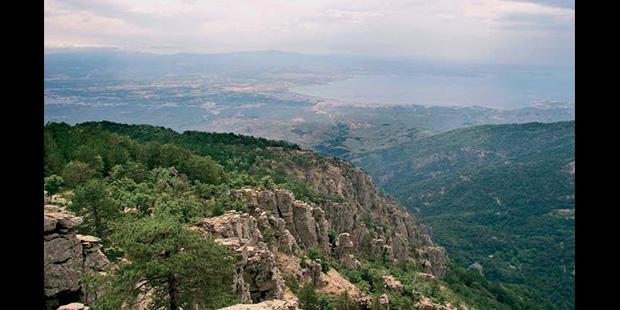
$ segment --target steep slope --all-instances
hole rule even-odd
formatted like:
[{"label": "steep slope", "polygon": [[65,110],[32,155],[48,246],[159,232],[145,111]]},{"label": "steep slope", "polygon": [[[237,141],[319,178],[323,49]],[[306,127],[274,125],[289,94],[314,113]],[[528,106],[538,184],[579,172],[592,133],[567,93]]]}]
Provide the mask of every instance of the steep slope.
[{"label": "steep slope", "polygon": [[[441,278],[446,275],[448,261],[444,249],[434,244],[427,229],[394,201],[377,190],[371,178],[358,168],[342,160],[325,158],[287,143],[234,135],[187,132],[181,134],[162,128],[147,126],[131,126],[104,122],[73,125],[51,123],[45,126],[45,185],[47,190],[62,193],[69,202],[66,207],[85,219],[78,229],[80,233],[95,232],[101,240],[103,250],[114,263],[128,261],[103,278],[102,282],[124,280],[140,271],[140,264],[152,264],[151,259],[134,250],[128,251],[127,245],[147,251],[160,245],[166,250],[154,250],[158,261],[183,257],[184,249],[169,248],[165,239],[174,237],[192,247],[192,235],[185,236],[182,227],[195,231],[229,250],[236,260],[231,283],[196,282],[215,290],[222,289],[222,296],[211,300],[213,306],[223,306],[235,301],[255,303],[273,299],[285,300],[294,305],[298,294],[301,307],[314,301],[309,296],[319,296],[322,303],[337,303],[341,294],[345,303],[351,296],[360,307],[370,307],[372,303],[389,304],[396,308],[411,308],[417,302],[422,306],[453,307],[447,303],[465,304],[460,297],[446,287]],[[177,276],[193,270],[189,269],[167,275],[164,282],[141,282],[162,277],[153,274],[137,280],[132,286],[148,290],[128,297],[112,289],[101,296],[119,295],[101,299],[121,306],[144,294],[146,301],[161,302],[179,290],[170,287]],[[147,297],[149,286],[167,285],[166,295]],[[145,271],[162,272],[168,269],[149,267]],[[229,255],[220,254],[223,269]],[[225,290],[235,294],[236,298],[229,298]],[[77,291],[73,296],[88,295]],[[134,234],[138,229],[144,236]]]},{"label": "steep slope", "polygon": [[381,187],[396,197],[412,210],[420,214],[433,230],[433,234],[440,244],[445,245],[456,263],[477,268],[489,279],[502,283],[525,298],[552,309],[573,309],[574,289],[574,139],[575,122],[571,121],[546,124],[536,123],[480,126],[457,130],[425,138],[375,153],[357,162],[375,177]]}]

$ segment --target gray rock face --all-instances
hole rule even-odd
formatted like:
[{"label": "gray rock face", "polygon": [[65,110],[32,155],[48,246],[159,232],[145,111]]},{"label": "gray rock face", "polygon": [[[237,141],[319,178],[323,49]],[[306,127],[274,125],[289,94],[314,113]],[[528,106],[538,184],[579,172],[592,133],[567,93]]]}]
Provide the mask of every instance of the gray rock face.
[{"label": "gray rock face", "polygon": [[263,234],[265,241],[270,247],[273,252],[281,252],[287,254],[293,254],[297,246],[296,239],[286,228],[286,222],[281,218],[269,215],[264,211],[257,219],[259,228]]},{"label": "gray rock face", "polygon": [[321,267],[320,260],[316,260],[318,261],[310,261],[308,265],[308,268],[304,269],[305,274],[304,276],[310,279],[311,282],[315,287],[320,288],[322,285],[321,278],[321,274],[322,272]]},{"label": "gray rock face", "polygon": [[242,304],[234,305],[229,307],[218,309],[221,310],[294,310],[299,309],[296,303],[291,301],[285,300],[270,300],[259,303],[255,304]]},{"label": "gray rock face", "polygon": [[83,236],[75,233],[76,226],[83,222],[81,218],[57,206],[47,205],[44,209],[44,281],[45,295],[49,309],[56,309],[59,305],[81,300],[85,297],[82,288],[81,276],[86,272],[95,272],[107,270],[110,266],[110,262],[101,251],[100,239],[92,236]]},{"label": "gray rock face", "polygon": [[286,230],[296,239],[299,246],[306,249],[312,247],[317,247],[327,254],[330,252],[328,232],[329,230],[329,224],[325,216],[325,212],[319,206],[313,206],[308,203],[295,199],[291,192],[284,190],[257,190],[250,188],[246,188],[236,192],[237,196],[241,198],[250,209],[270,212],[271,215],[281,218],[284,222]]},{"label": "gray rock face", "polygon": [[483,275],[483,266],[478,262],[476,262],[472,264],[467,268],[469,269],[473,269],[477,271],[482,275]]},{"label": "gray rock face", "polygon": [[349,233],[342,233],[338,235],[335,243],[334,252],[334,256],[342,263],[345,268],[349,269],[353,269],[357,268],[361,266],[361,264],[358,260],[354,258],[354,254],[352,254],[355,248],[355,246],[351,238]]},{"label": "gray rock face", "polygon": [[263,246],[256,247],[246,246],[242,250],[243,278],[248,285],[250,296],[253,302],[258,302],[266,300],[283,298],[285,284],[277,267],[274,254]]},{"label": "gray rock face", "polygon": [[429,246],[416,249],[416,259],[423,271],[425,271],[439,278],[443,278],[447,271],[447,267],[448,261],[446,253],[445,248],[436,246]]},{"label": "gray rock face", "polygon": [[[431,239],[429,230],[412,215],[406,211],[393,199],[379,192],[371,178],[362,170],[345,161],[322,158],[313,152],[303,151],[292,151],[307,158],[309,163],[305,165],[287,165],[288,173],[302,179],[314,192],[335,197],[343,197],[342,202],[326,202],[319,205],[307,204],[311,208],[320,208],[327,222],[328,230],[334,230],[337,234],[347,233],[355,246],[352,252],[373,256],[380,255],[396,262],[412,258],[416,260],[422,259],[430,262],[429,271],[441,278],[444,274],[448,260],[445,251],[436,246]],[[276,210],[279,216],[285,220],[288,229],[304,247],[316,245],[323,249],[324,225],[318,222],[323,220],[314,214],[311,220],[306,207],[296,202],[292,194],[279,190],[262,191],[254,201],[264,210]],[[381,239],[385,241],[382,246],[369,249],[364,247],[364,239]],[[316,228],[316,233],[311,232],[312,225]],[[410,255],[420,249],[419,255]]]},{"label": "gray rock face", "polygon": [[[263,236],[259,228],[259,222],[251,215],[234,211],[230,211],[221,216],[205,219],[194,227],[206,235],[214,238],[216,242],[228,247],[239,255],[239,259],[236,265],[233,287],[243,302],[258,302],[266,300],[282,298],[285,284],[276,263],[275,255],[263,241]],[[267,218],[262,220],[267,222],[262,225],[269,225]]]},{"label": "gray rock face", "polygon": [[249,214],[237,212],[233,210],[226,213],[224,215],[205,219],[196,225],[196,226],[216,239],[237,238],[246,242],[255,243],[262,241],[263,238],[261,232],[258,228],[256,219]]},{"label": "gray rock face", "polygon": [[70,304],[64,305],[59,307],[57,310],[87,310],[90,308],[81,303],[72,303]]}]

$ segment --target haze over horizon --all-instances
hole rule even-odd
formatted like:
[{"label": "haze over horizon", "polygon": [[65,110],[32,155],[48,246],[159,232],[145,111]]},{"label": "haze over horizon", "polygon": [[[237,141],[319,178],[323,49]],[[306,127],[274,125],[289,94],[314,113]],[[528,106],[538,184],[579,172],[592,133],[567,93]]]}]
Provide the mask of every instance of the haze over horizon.
[{"label": "haze over horizon", "polygon": [[445,62],[467,62],[497,64],[545,65],[574,67],[574,1],[502,1],[498,0],[462,1],[359,1],[352,3],[336,0],[283,2],[274,0],[244,1],[141,1],[98,0],[86,2],[71,0],[45,0],[45,48],[108,48],[155,53],[213,53],[268,50],[314,54],[334,54],[427,59]]}]

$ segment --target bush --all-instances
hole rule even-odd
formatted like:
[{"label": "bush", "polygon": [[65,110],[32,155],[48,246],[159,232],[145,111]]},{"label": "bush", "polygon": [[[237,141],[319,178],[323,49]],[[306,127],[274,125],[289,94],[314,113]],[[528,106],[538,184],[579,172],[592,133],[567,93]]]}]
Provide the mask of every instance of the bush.
[{"label": "bush", "polygon": [[357,310],[358,306],[355,302],[348,294],[348,292],[344,291],[346,292],[341,293],[334,302],[334,310]]},{"label": "bush", "polygon": [[330,264],[327,262],[323,262],[325,261],[321,262],[321,269],[323,273],[327,273],[330,269]]},{"label": "bush", "polygon": [[310,283],[303,286],[300,290],[298,296],[300,305],[302,309],[307,310],[330,310],[334,309],[329,298],[323,294],[317,293],[314,286]]},{"label": "bush", "polygon": [[312,248],[308,249],[308,256],[311,260],[322,259],[323,257],[323,256],[320,250],[316,247],[310,247]]},{"label": "bush", "polygon": [[48,193],[49,195],[53,195],[59,192],[60,189],[64,182],[63,178],[57,175],[51,175],[51,176],[44,178],[44,188]]},{"label": "bush", "polygon": [[330,244],[335,244],[337,237],[337,233],[333,229],[328,231],[328,236]]},{"label": "bush", "polygon": [[66,185],[72,187],[79,185],[92,178],[96,175],[96,171],[87,164],[83,162],[75,160],[68,163],[63,169],[62,173],[62,177]]}]

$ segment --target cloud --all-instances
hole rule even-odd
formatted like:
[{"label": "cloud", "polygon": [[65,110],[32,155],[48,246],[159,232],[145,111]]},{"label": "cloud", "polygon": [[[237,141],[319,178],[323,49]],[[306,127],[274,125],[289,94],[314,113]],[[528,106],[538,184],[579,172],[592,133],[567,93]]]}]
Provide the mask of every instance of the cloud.
[{"label": "cloud", "polygon": [[[262,49],[317,53],[351,53],[384,56],[400,56],[423,57],[451,60],[502,62],[555,62],[572,63],[572,58],[564,52],[574,46],[574,6],[561,1],[443,0],[426,1],[394,0],[376,1],[314,0],[292,1],[270,0],[207,0],[203,1],[139,0],[128,1],[116,0],[45,0],[45,39],[47,44],[82,45],[93,44],[122,47],[137,46],[150,47],[165,46],[161,52],[219,52]],[[532,51],[540,50],[545,52],[513,53],[510,49],[523,50],[522,46],[530,46]],[[563,53],[559,58],[553,53]]]},{"label": "cloud", "polygon": [[573,0],[511,0],[509,1],[520,2],[529,2],[538,4],[546,6],[563,8],[570,9],[575,9],[575,1]]}]

